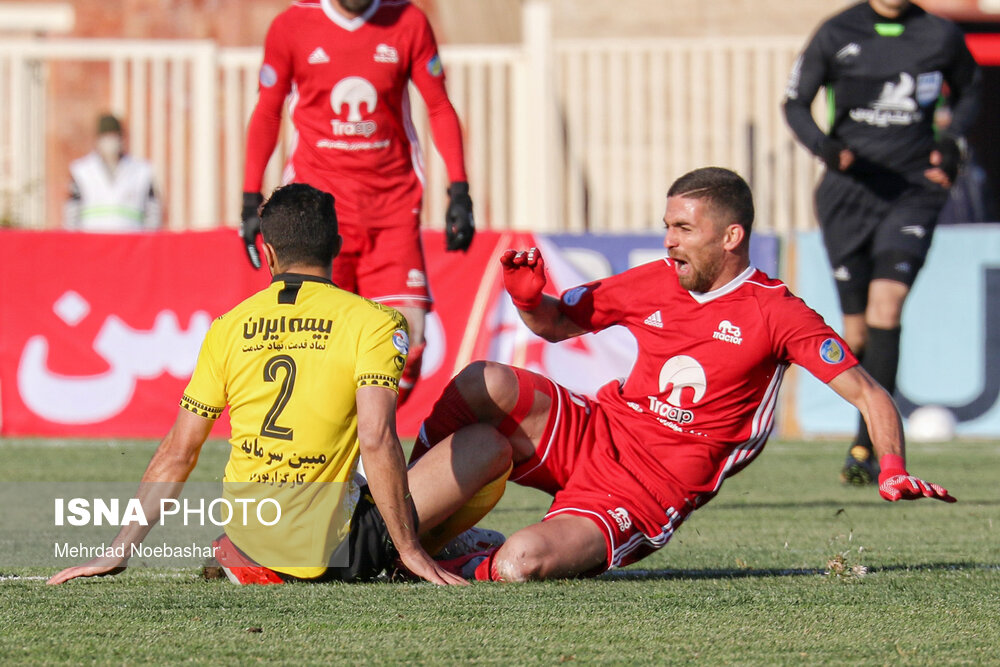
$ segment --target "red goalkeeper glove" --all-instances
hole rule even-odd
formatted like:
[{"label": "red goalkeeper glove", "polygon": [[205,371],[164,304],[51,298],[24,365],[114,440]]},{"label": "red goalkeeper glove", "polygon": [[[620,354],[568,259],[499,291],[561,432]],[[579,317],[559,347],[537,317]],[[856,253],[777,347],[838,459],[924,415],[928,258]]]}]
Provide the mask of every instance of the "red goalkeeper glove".
[{"label": "red goalkeeper glove", "polygon": [[542,293],[546,283],[546,278],[544,272],[544,261],[539,250],[533,247],[525,251],[518,251],[510,248],[501,256],[500,261],[503,268],[503,280],[505,289],[510,295],[514,304],[519,310],[526,311],[533,310],[539,306],[542,300]]},{"label": "red goalkeeper glove", "polygon": [[947,490],[939,485],[927,482],[909,474],[905,469],[904,459],[900,456],[890,454],[880,458],[879,492],[882,497],[891,502],[899,500],[911,500],[926,497],[942,500],[950,503],[957,499],[948,494]]}]

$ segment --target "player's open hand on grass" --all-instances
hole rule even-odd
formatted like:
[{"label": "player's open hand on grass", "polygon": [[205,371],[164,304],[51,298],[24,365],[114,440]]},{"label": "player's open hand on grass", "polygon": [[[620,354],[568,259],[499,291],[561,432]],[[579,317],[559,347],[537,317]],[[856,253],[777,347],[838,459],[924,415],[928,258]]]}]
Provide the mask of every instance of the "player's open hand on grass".
[{"label": "player's open hand on grass", "polygon": [[544,261],[540,252],[537,248],[532,247],[527,250],[519,251],[510,248],[501,256],[500,261],[503,268],[503,280],[505,289],[510,295],[515,306],[521,311],[529,311],[538,307],[542,300],[542,293],[546,283],[544,268]]},{"label": "player's open hand on grass", "polygon": [[116,575],[126,569],[127,559],[115,557],[97,557],[81,565],[64,569],[46,581],[49,586],[63,583],[72,579],[83,577],[99,577]]},{"label": "player's open hand on grass", "polygon": [[927,482],[908,473],[905,469],[902,457],[893,455],[888,455],[881,458],[881,470],[879,476],[879,493],[885,499],[891,502],[902,500],[911,500],[925,497],[937,499],[951,503],[957,500],[949,494],[947,490],[939,485]]},{"label": "player's open hand on grass", "polygon": [[259,208],[263,202],[263,196],[257,192],[244,192],[241,216],[240,234],[242,238],[249,261],[255,269],[259,269],[261,265],[260,254],[255,242],[260,232],[260,225]]},{"label": "player's open hand on grass", "polygon": [[458,575],[445,570],[422,549],[413,549],[405,553],[400,552],[399,557],[404,567],[411,573],[436,585],[469,585],[467,581]]},{"label": "player's open hand on grass", "polygon": [[475,231],[473,212],[473,204],[470,196],[467,182],[454,182],[448,187],[449,202],[445,218],[446,250],[450,252],[459,250],[466,251],[471,244]]}]

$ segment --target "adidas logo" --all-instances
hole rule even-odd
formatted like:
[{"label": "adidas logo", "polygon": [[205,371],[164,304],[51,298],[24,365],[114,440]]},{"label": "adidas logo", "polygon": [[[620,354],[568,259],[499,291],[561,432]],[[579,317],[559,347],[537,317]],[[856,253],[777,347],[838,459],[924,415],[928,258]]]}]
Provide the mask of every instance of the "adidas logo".
[{"label": "adidas logo", "polygon": [[647,317],[644,321],[645,324],[653,327],[663,329],[663,323],[662,319],[661,312],[658,310]]},{"label": "adidas logo", "polygon": [[330,58],[322,47],[318,47],[308,56],[308,63],[312,65],[330,63]]},{"label": "adidas logo", "polygon": [[847,267],[842,265],[836,268],[833,273],[833,276],[835,280],[843,282],[851,280],[851,274]]}]

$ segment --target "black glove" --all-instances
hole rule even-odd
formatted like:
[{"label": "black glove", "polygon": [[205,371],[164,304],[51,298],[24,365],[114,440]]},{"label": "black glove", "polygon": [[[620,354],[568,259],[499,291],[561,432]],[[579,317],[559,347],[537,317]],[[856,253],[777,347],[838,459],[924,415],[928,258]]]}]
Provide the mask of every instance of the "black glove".
[{"label": "black glove", "polygon": [[941,157],[941,162],[937,167],[941,169],[948,177],[951,182],[954,183],[964,156],[964,152],[958,140],[950,135],[942,134],[936,143],[934,149],[940,153]]},{"label": "black glove", "polygon": [[257,237],[260,233],[260,219],[257,211],[263,202],[263,196],[257,192],[244,192],[240,228],[240,234],[244,243],[246,252],[250,262],[255,269],[259,269],[261,265],[260,255],[256,243]]},{"label": "black glove", "polygon": [[468,182],[454,182],[448,187],[449,202],[445,219],[446,251],[468,250],[475,232],[472,201],[468,193]]},{"label": "black glove", "polygon": [[840,153],[848,147],[838,140],[828,137],[820,145],[820,157],[829,170],[840,171]]}]

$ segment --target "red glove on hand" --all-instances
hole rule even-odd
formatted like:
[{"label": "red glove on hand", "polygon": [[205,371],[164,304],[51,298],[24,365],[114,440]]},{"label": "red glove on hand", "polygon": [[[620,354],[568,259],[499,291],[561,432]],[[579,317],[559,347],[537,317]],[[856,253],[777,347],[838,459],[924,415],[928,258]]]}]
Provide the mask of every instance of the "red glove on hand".
[{"label": "red glove on hand", "polygon": [[503,268],[503,280],[505,289],[510,295],[514,304],[519,310],[526,311],[533,310],[539,306],[542,300],[542,293],[546,283],[544,271],[544,261],[539,250],[533,247],[525,251],[518,251],[510,248],[501,256],[500,261]]},{"label": "red glove on hand", "polygon": [[958,500],[948,494],[947,490],[939,485],[926,482],[906,472],[903,458],[896,455],[886,455],[880,459],[879,493],[885,499],[891,502],[903,499],[908,500],[917,499],[924,497],[939,499],[950,503]]}]

